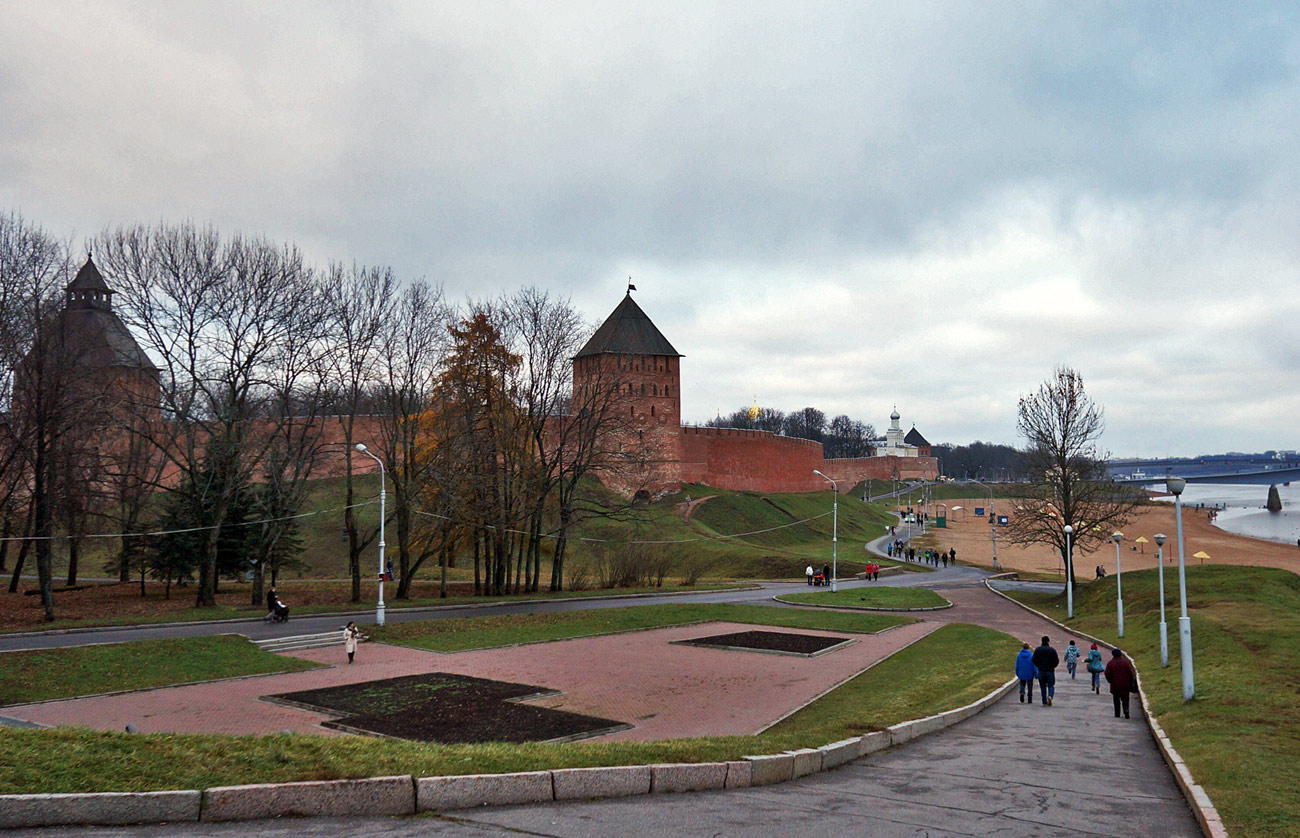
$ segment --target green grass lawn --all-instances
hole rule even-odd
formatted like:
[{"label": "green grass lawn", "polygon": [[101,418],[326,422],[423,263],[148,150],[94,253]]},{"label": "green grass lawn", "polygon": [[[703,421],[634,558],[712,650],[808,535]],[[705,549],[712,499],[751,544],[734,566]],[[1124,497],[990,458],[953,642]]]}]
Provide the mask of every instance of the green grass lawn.
[{"label": "green grass lawn", "polygon": [[1152,710],[1197,779],[1206,788],[1232,836],[1300,835],[1300,684],[1300,576],[1284,570],[1209,565],[1187,567],[1188,607],[1192,623],[1196,698],[1188,704],[1182,701],[1178,638],[1178,593],[1176,573],[1165,573],[1170,667],[1159,666],[1157,573],[1151,570],[1123,573],[1126,637],[1116,638],[1116,587],[1113,575],[1076,592],[1076,619],[1064,621],[1064,597],[1016,592],[1014,597],[1067,624],[1120,645],[1136,660]]},{"label": "green grass lawn", "polygon": [[[384,738],[292,736],[245,737],[181,735],[135,735],[74,729],[28,730],[0,728],[0,793],[120,791],[203,788],[218,785],[364,777],[412,773],[417,776],[502,772],[571,767],[724,760],[800,747],[812,747],[961,706],[983,695],[1005,681],[1003,660],[1016,648],[1014,638],[975,626],[951,625],[937,630],[888,661],[880,663],[760,736],[683,739],[641,743],[496,744],[437,746]],[[815,614],[810,616],[864,618],[860,615]]]},{"label": "green grass lawn", "polygon": [[880,586],[842,589],[834,592],[828,590],[797,593],[780,596],[781,600],[810,604],[843,607],[891,609],[924,608],[940,607],[950,604],[948,600],[928,589]]},{"label": "green grass lawn", "polygon": [[602,609],[561,613],[455,618],[390,624],[370,631],[372,639],[417,648],[447,652],[562,639],[707,621],[724,621],[775,626],[874,633],[912,620],[901,616],[834,612],[817,612],[738,604],[666,604],[617,609]]},{"label": "green grass lawn", "polygon": [[0,705],[6,705],[247,675],[298,671],[317,668],[318,664],[264,652],[243,637],[217,636],[204,638],[164,639],[57,649],[0,653]]}]

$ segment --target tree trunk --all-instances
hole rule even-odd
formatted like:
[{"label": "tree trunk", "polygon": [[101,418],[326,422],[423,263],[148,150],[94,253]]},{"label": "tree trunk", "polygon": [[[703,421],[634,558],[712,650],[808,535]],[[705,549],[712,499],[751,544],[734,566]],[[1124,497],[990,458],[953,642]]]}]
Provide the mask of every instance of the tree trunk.
[{"label": "tree trunk", "polygon": [[12,524],[11,520],[8,516],[4,516],[2,524],[0,524],[0,573],[8,572],[6,566],[9,547],[9,539],[12,534]]},{"label": "tree trunk", "polygon": [[45,446],[43,436],[38,435],[33,470],[33,518],[38,578],[41,599],[45,621],[54,621],[52,589],[51,546],[49,537],[52,533],[52,511],[48,502]]},{"label": "tree trunk", "polygon": [[77,577],[81,539],[75,535],[69,538],[67,579],[66,584],[69,588],[77,585]]}]

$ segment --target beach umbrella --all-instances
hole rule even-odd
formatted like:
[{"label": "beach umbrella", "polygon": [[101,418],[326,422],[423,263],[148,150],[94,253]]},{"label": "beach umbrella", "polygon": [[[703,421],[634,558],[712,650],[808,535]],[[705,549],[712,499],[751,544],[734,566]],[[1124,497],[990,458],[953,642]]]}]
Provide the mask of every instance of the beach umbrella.
[{"label": "beach umbrella", "polygon": [[1197,558],[1201,560],[1201,564],[1203,564],[1204,560],[1212,558],[1209,554],[1204,551],[1199,551],[1193,554],[1193,558]]},{"label": "beach umbrella", "polygon": [[1135,541],[1135,543],[1141,545],[1140,550],[1144,554],[1144,545],[1150,541],[1143,536],[1139,536]]}]

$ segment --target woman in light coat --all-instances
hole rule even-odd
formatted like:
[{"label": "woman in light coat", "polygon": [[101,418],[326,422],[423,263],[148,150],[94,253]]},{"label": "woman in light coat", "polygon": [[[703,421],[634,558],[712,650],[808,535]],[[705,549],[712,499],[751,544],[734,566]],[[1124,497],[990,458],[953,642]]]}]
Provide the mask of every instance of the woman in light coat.
[{"label": "woman in light coat", "polygon": [[349,621],[347,625],[343,630],[345,647],[349,664],[353,663],[358,641],[359,631],[354,622]]},{"label": "woman in light coat", "polygon": [[1105,668],[1103,660],[1097,644],[1093,642],[1086,663],[1086,668],[1091,675],[1092,679],[1092,687],[1094,692],[1099,694],[1100,686],[1100,677]]}]

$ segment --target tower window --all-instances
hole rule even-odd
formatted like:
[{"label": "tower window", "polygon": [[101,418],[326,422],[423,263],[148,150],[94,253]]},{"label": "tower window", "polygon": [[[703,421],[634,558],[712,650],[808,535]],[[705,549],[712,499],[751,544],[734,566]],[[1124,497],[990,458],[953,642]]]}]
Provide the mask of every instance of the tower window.
[{"label": "tower window", "polygon": [[655,415],[655,407],[653,404],[650,409],[650,414],[653,418]]}]

